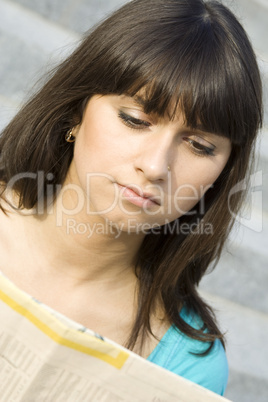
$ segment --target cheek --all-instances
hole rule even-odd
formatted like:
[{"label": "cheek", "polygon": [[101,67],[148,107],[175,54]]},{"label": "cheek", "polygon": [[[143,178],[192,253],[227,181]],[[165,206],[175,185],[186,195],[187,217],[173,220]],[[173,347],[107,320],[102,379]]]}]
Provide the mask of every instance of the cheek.
[{"label": "cheek", "polygon": [[86,122],[81,126],[77,136],[76,144],[79,149],[80,152],[86,153],[93,149],[97,152],[99,153],[101,151],[100,146],[101,148],[101,139],[102,127],[100,126],[101,125],[95,126],[94,121],[89,124],[89,122]]},{"label": "cheek", "polygon": [[[130,148],[126,141],[126,134],[120,125],[107,116],[107,120],[102,118],[101,122],[96,118],[92,118],[84,123],[81,127],[78,139],[79,148],[81,152],[94,158],[96,163],[101,165],[109,162],[115,161],[118,157],[122,158],[127,155]],[[107,121],[111,122],[107,125]]]},{"label": "cheek", "polygon": [[81,172],[90,172],[98,170],[101,165],[105,159],[105,148],[103,145],[101,134],[101,128],[97,127],[93,124],[84,124],[80,128],[75,142],[74,155],[74,160],[78,170]]},{"label": "cheek", "polygon": [[[200,194],[202,197],[204,188],[208,189],[217,179],[223,170],[226,164],[228,159],[229,153],[224,154],[220,155],[210,158],[203,157],[198,160],[196,158],[184,166],[189,166],[189,168],[185,170],[185,176],[186,184],[191,184]],[[180,175],[178,175],[178,184],[180,181]]]},{"label": "cheek", "polygon": [[175,180],[172,184],[171,198],[172,197],[173,212],[178,213],[180,216],[186,213],[196,205],[206,192],[210,188],[220,175],[226,163],[227,159],[217,160],[217,164],[212,160],[205,160],[200,163],[193,163],[190,168],[185,169],[181,168],[180,173],[176,176]]}]

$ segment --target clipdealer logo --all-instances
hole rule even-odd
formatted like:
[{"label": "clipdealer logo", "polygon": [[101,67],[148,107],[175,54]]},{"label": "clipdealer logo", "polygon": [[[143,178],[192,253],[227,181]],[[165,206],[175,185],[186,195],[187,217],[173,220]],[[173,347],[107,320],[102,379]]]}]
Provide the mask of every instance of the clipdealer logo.
[{"label": "clipdealer logo", "polygon": [[[10,191],[9,201],[16,206],[15,192],[12,191],[17,181],[24,179],[33,180],[37,181],[37,197],[38,201],[36,207],[28,211],[23,211],[24,214],[43,214],[45,211],[45,206],[50,204],[55,191],[57,195],[57,201],[47,213],[53,214],[55,208],[57,226],[63,226],[63,216],[70,217],[77,216],[83,209],[86,205],[88,215],[94,215],[100,213],[91,211],[89,197],[86,197],[82,189],[77,184],[70,184],[63,186],[59,184],[52,184],[54,176],[51,172],[45,175],[43,171],[38,171],[38,173],[27,172],[16,175],[8,182],[7,186]],[[263,173],[261,170],[251,175],[249,182],[245,179],[238,183],[230,190],[228,198],[228,208],[233,218],[244,227],[256,232],[261,232],[263,229],[263,201],[262,196]],[[205,211],[204,198],[199,195],[204,194],[208,188],[201,188],[199,193],[195,187],[186,184],[177,188],[173,198],[173,201],[177,211],[182,215],[186,214],[193,215],[198,212],[201,213]],[[180,209],[180,200],[186,199],[179,193],[188,187],[192,189],[192,195],[185,198],[200,201],[199,210],[184,211]],[[231,203],[231,198],[236,192],[247,191],[249,195],[245,206],[238,215],[232,210]],[[119,195],[119,191],[115,188],[113,201],[109,207],[101,213],[110,212],[119,202],[119,206],[124,213],[131,216],[132,212],[125,210]],[[77,200],[76,205],[71,209],[66,208],[63,201],[65,194],[69,191],[74,192]],[[87,192],[89,195],[91,187],[91,180],[96,174],[88,174],[87,181]],[[96,177],[102,177],[112,181],[113,177],[100,173]],[[165,194],[158,189],[160,199],[164,200]],[[144,211],[149,215],[155,214],[155,210],[152,214],[148,209]],[[75,224],[70,221],[70,227]],[[119,233],[122,229],[118,228]],[[46,186],[46,191],[43,190]],[[80,225],[81,230],[84,230]],[[170,208],[169,204],[168,213]]]}]

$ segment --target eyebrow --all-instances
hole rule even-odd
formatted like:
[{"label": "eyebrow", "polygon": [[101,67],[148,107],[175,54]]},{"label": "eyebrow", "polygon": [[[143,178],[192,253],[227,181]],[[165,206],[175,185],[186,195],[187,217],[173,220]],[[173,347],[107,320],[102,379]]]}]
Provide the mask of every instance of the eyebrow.
[{"label": "eyebrow", "polygon": [[132,98],[134,101],[138,106],[142,106],[144,109],[146,102],[141,96],[137,95],[136,95]]}]

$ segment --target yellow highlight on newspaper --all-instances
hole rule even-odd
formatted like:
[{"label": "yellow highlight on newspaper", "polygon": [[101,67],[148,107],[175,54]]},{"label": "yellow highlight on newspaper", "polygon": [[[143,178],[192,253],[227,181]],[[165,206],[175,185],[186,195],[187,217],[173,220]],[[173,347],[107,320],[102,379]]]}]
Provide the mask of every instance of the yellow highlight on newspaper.
[{"label": "yellow highlight on newspaper", "polygon": [[[7,305],[19,314],[24,317],[55,342],[59,344],[99,359],[109,364],[118,369],[121,369],[129,356],[127,352],[118,348],[114,345],[100,339],[88,333],[84,333],[74,328],[69,327],[63,337],[59,332],[66,331],[67,326],[60,322],[61,321],[44,309],[28,295],[19,289],[7,279],[4,276],[0,275],[0,287],[6,291],[0,290],[0,299]],[[94,349],[86,345],[92,341],[96,344],[96,348]],[[72,339],[76,338],[77,342],[71,339],[67,339],[69,334]],[[49,325],[45,323],[48,318],[49,322]]]}]

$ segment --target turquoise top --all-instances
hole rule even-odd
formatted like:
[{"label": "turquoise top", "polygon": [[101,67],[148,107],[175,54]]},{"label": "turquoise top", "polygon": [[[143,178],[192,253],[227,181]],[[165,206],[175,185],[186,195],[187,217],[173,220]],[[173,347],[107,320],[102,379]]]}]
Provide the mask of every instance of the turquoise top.
[{"label": "turquoise top", "polygon": [[[226,355],[223,347],[220,341],[216,340],[212,348],[208,354],[204,356],[197,356],[189,352],[201,353],[207,350],[209,343],[190,338],[178,330],[175,326],[171,326],[147,359],[148,360],[168,370],[202,386],[218,394],[223,395],[227,384],[228,376],[228,365]],[[195,328],[202,328],[202,322],[200,317],[183,307],[180,314],[184,321]]]}]

